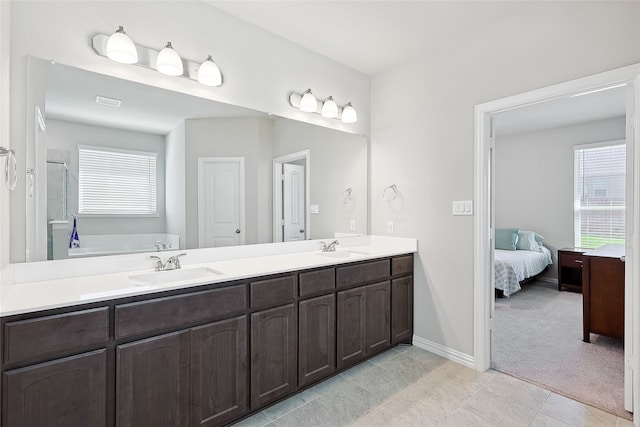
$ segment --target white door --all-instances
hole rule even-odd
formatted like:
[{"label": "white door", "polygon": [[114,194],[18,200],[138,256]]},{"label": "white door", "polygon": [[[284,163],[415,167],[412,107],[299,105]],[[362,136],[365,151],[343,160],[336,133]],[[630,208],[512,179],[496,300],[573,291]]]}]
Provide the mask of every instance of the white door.
[{"label": "white door", "polygon": [[217,247],[239,245],[244,244],[244,158],[198,158],[198,225],[199,247]]},{"label": "white door", "polygon": [[284,241],[290,241],[305,240],[306,236],[305,217],[305,166],[284,163],[283,168],[283,231]]}]

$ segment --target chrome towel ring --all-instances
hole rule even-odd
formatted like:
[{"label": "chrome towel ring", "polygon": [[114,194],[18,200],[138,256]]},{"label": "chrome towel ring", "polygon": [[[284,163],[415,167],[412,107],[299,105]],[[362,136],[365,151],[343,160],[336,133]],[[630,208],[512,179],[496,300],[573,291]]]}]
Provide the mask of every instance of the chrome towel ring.
[{"label": "chrome towel ring", "polygon": [[0,147],[0,157],[6,157],[5,162],[5,183],[7,187],[10,191],[14,191],[16,187],[17,181],[17,163],[14,150],[5,148],[6,147]]},{"label": "chrome towel ring", "polygon": [[384,201],[389,202],[395,200],[398,196],[399,195],[397,187],[395,184],[393,184],[385,188],[382,195]]}]

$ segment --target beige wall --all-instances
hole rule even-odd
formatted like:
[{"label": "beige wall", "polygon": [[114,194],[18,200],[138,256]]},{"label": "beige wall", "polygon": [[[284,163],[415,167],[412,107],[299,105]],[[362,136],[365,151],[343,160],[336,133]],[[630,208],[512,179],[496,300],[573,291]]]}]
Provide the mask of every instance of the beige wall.
[{"label": "beige wall", "polygon": [[[374,77],[372,81],[371,176],[371,229],[374,234],[385,234],[388,220],[395,221],[395,235],[419,238],[415,283],[415,335],[467,355],[474,355],[473,297],[474,228],[472,216],[452,216],[452,200],[473,200],[474,190],[474,105],[635,63],[640,62],[640,2],[532,2],[530,6],[458,38],[445,41],[435,50]],[[388,183],[396,183],[403,196],[403,205],[395,208],[385,203],[379,195]]]}]

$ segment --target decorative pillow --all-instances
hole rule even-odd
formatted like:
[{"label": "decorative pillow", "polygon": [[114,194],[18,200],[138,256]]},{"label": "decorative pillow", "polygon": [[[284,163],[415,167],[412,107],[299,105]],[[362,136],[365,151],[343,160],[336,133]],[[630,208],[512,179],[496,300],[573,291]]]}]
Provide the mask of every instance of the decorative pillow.
[{"label": "decorative pillow", "polygon": [[515,251],[518,239],[518,228],[508,228],[506,229],[495,229],[495,249],[510,250]]},{"label": "decorative pillow", "polygon": [[540,246],[542,245],[542,241],[543,237],[535,232],[531,231],[520,230],[518,233],[518,240],[516,246],[516,250],[540,251]]}]

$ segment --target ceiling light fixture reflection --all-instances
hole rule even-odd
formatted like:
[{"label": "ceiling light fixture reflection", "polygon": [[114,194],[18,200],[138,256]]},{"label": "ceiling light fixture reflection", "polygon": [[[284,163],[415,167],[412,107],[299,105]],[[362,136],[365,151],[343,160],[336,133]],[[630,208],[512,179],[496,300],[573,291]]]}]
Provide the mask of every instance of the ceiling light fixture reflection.
[{"label": "ceiling light fixture reflection", "polygon": [[171,42],[168,42],[166,46],[158,54],[156,62],[156,68],[160,73],[171,76],[178,76],[182,75],[184,71],[181,57],[179,55],[173,48]]},{"label": "ceiling light fixture reflection", "polygon": [[107,57],[116,62],[127,64],[135,64],[138,60],[138,56],[136,47],[131,39],[124,31],[123,26],[120,26],[108,39],[106,47],[106,51]]},{"label": "ceiling light fixture reflection", "polygon": [[222,83],[222,76],[220,71],[218,67],[213,60],[211,55],[208,55],[207,59],[202,62],[198,70],[197,77],[199,82],[207,86],[220,86]]}]

